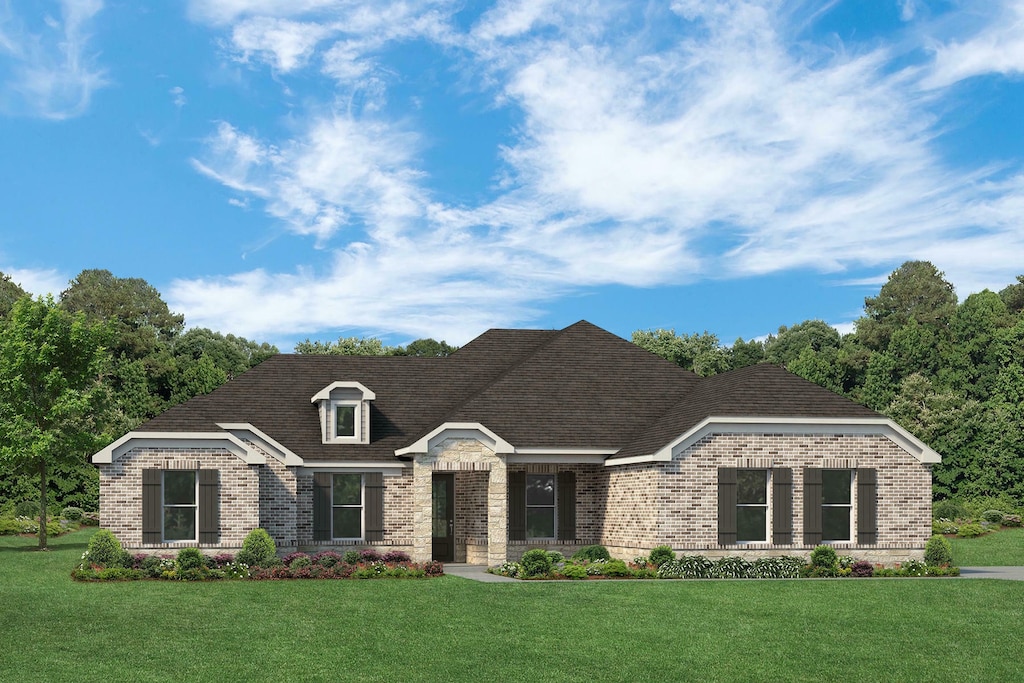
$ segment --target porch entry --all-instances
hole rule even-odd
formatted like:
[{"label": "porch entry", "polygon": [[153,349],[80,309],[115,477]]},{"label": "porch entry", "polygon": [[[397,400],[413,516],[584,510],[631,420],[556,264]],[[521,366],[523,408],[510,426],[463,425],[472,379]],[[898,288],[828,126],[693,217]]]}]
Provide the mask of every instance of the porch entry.
[{"label": "porch entry", "polygon": [[432,559],[441,562],[453,562],[455,555],[454,523],[455,519],[455,474],[433,472],[432,477]]}]

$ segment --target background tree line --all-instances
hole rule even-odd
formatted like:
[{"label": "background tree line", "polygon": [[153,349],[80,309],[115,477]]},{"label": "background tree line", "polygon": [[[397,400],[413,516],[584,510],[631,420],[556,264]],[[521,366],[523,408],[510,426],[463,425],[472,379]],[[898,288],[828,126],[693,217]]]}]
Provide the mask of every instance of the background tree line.
[{"label": "background tree line", "polygon": [[[1024,275],[997,293],[986,290],[958,301],[952,286],[931,263],[911,260],[893,272],[876,297],[868,297],[854,332],[844,335],[819,319],[781,327],[765,339],[742,340],[724,346],[714,333],[678,334],[672,329],[637,330],[631,341],[703,376],[764,362],[782,365],[798,375],[886,414],[941,453],[944,461],[934,469],[935,497],[1006,495],[1024,503]],[[119,278],[105,270],[85,270],[56,299],[32,299],[6,275],[0,274],[0,433],[8,436],[0,448],[0,505],[39,499],[42,484],[51,503],[95,509],[99,495],[96,469],[86,460],[89,453],[174,405],[210,391],[279,351],[275,346],[203,328],[185,329],[184,316],[171,312],[156,289],[140,278]],[[304,340],[294,347],[299,354],[447,356],[457,349],[442,341],[419,339],[406,346],[388,346],[376,337],[343,337],[334,342]],[[49,387],[50,412],[29,430],[25,418],[37,396],[26,389],[29,374],[36,385]],[[90,348],[73,362],[71,347],[54,356],[64,337]],[[56,379],[39,370],[46,362],[64,362],[67,371]],[[43,350],[30,360],[22,351],[34,344]],[[42,459],[50,464],[40,482],[38,466]]]},{"label": "background tree line", "polygon": [[1024,502],[1024,275],[998,292],[984,290],[958,302],[953,287],[932,263],[909,260],[891,274],[877,296],[865,298],[864,316],[856,321],[854,333],[843,335],[821,320],[808,320],[789,327],[783,326],[763,341],[739,339],[725,347],[713,333],[680,334],[664,329],[635,331],[632,342],[703,376],[764,362],[781,365],[798,375],[885,414],[939,452],[944,460],[934,467],[933,487],[936,498],[1010,495],[1018,505]]},{"label": "background tree line", "polygon": [[[198,395],[207,393],[280,351],[273,345],[203,328],[185,329],[184,316],[172,312],[157,290],[141,278],[119,278],[106,270],[85,270],[70,282],[57,300],[31,297],[5,273],[0,276],[0,506],[30,501],[95,510],[98,502],[98,470],[86,460],[88,455],[168,408]],[[456,350],[445,342],[422,338],[404,346],[385,346],[380,339],[348,337],[328,343],[306,340],[296,346],[296,352],[325,354],[445,356]]]}]

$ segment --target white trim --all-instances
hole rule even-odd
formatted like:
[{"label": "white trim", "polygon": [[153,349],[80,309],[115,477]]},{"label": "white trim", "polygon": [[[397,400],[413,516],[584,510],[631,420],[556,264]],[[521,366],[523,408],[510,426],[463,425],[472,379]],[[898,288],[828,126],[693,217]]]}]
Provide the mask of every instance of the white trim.
[{"label": "white trim", "polygon": [[248,423],[218,423],[218,426],[237,437],[241,438],[237,432],[248,432],[248,438],[272,455],[286,466],[301,466],[304,462],[302,458],[257,428]]},{"label": "white trim", "polygon": [[311,404],[323,400],[329,400],[331,392],[336,389],[354,389],[360,392],[362,396],[362,400],[375,400],[375,393],[359,382],[345,381],[336,381],[322,389],[310,399]]},{"label": "white trim", "polygon": [[537,454],[524,453],[517,449],[515,453],[507,456],[505,461],[509,464],[603,464],[606,459],[606,455],[573,453],[559,454],[546,450],[537,449]]},{"label": "white trim", "polygon": [[412,467],[412,463],[397,462],[393,464],[375,462],[371,463],[347,462],[342,463],[324,462],[307,462],[297,470],[297,474],[309,475],[318,472],[342,473],[346,471],[355,471],[367,473],[380,473],[387,477],[402,476],[402,470]]},{"label": "white trim", "polygon": [[134,448],[157,448],[176,449],[199,448],[223,448],[239,458],[247,464],[266,464],[266,457],[247,446],[242,440],[230,433],[226,432],[133,432],[126,434],[91,457],[91,462],[98,464],[108,464],[119,458]]},{"label": "white trim", "polygon": [[497,454],[510,454],[515,452],[515,448],[508,442],[480,423],[458,423],[453,422],[442,424],[409,446],[394,451],[396,456],[415,454],[426,454],[437,444],[448,438],[476,439]]},{"label": "white trim", "polygon": [[[324,444],[362,444],[362,424],[363,420],[362,409],[364,401],[356,399],[336,399],[327,402],[327,439]],[[337,435],[337,417],[338,409],[344,407],[352,408],[353,430],[353,435]]]},{"label": "white trim", "polygon": [[647,462],[668,462],[704,437],[713,434],[744,434],[775,433],[787,435],[815,435],[834,434],[857,435],[880,435],[888,438],[921,463],[930,464],[941,462],[941,456],[936,452],[890,419],[879,416],[875,418],[810,418],[720,417],[709,417],[704,420],[654,453],[606,460],[606,466],[622,465]]},{"label": "white trim", "polygon": [[611,456],[618,452],[619,449],[600,448],[562,448],[540,447],[517,447],[514,453],[525,455],[541,454],[562,455],[590,455]]}]

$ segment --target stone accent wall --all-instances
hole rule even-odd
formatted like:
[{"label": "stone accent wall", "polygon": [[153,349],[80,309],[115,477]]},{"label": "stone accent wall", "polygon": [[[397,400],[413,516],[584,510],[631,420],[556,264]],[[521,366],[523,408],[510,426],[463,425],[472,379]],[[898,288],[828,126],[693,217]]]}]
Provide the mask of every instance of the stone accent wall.
[{"label": "stone accent wall", "polygon": [[[505,460],[478,440],[469,438],[449,438],[434,446],[428,453],[415,456],[413,472],[413,560],[428,561],[432,554],[432,475],[435,470],[486,475],[486,560],[483,559],[483,538],[461,535],[465,540],[461,548],[457,545],[457,559],[472,554],[474,561],[496,566],[505,560],[507,544],[507,478]],[[457,517],[460,497],[459,481],[457,473],[455,496]],[[476,494],[471,487],[469,505],[479,505],[472,500],[473,494],[479,498],[479,484],[476,484]],[[456,538],[461,537],[457,520]],[[464,519],[468,512],[464,509]]]},{"label": "stone accent wall", "polygon": [[486,563],[488,527],[488,489],[489,471],[455,471],[455,561],[476,564]]},{"label": "stone accent wall", "polygon": [[[126,549],[170,549],[191,546],[215,549],[238,550],[248,532],[259,526],[259,465],[249,465],[226,450],[215,448],[162,449],[152,448],[135,448],[108,464],[100,464],[100,525],[114,533]],[[142,469],[215,469],[219,471],[219,543],[203,544],[184,542],[142,545]]]},{"label": "stone accent wall", "polygon": [[[877,500],[878,544],[862,547],[856,544],[857,494],[854,480],[852,542],[834,544],[838,553],[884,563],[923,557],[923,549],[931,531],[931,470],[884,436],[842,435],[721,434],[705,437],[668,463],[622,466],[623,473],[611,473],[605,544],[619,557],[627,558],[648,552],[654,545],[669,544],[679,553],[702,554],[712,557],[738,555],[750,558],[782,554],[807,555],[812,548],[803,543],[803,468],[876,468],[878,477]],[[793,468],[794,545],[750,544],[719,546],[717,536],[717,480],[719,467]],[[655,493],[653,497],[642,494],[645,486]],[[654,520],[644,510],[655,511]],[[649,467],[649,479],[641,470]],[[632,507],[623,505],[629,500],[635,501]],[[651,534],[651,523],[658,532]]]}]

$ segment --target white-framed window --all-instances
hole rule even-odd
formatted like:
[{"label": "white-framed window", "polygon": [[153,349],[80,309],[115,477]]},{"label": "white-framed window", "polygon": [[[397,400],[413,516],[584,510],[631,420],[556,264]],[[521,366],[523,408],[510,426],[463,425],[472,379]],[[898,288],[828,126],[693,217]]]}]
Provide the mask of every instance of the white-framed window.
[{"label": "white-framed window", "polygon": [[737,478],[736,541],[742,543],[768,542],[768,497],[769,469],[738,469],[736,473]]},{"label": "white-framed window", "polygon": [[332,477],[332,503],[331,516],[332,530],[331,537],[336,540],[358,540],[364,537],[364,516],[363,475],[356,473],[334,473]]},{"label": "white-framed window", "polygon": [[330,405],[330,427],[329,432],[331,440],[338,442],[359,442],[361,438],[361,406],[359,401],[333,401]]},{"label": "white-framed window", "polygon": [[554,539],[556,535],[557,524],[556,515],[556,474],[528,474],[526,476],[526,538],[531,539]]},{"label": "white-framed window", "polygon": [[164,542],[197,541],[198,504],[198,482],[195,470],[164,470],[163,474],[162,491],[162,522]]},{"label": "white-framed window", "polygon": [[852,537],[852,502],[853,470],[847,469],[826,469],[821,471],[822,477],[822,542],[835,542],[850,541]]}]

